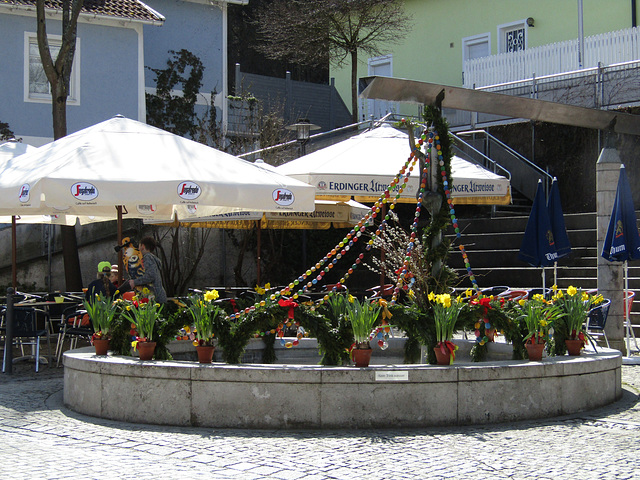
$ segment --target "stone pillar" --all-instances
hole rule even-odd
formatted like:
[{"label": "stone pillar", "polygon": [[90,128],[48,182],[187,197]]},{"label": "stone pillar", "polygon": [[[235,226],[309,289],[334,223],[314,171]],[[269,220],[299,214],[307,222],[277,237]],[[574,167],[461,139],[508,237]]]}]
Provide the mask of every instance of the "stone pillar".
[{"label": "stone pillar", "polygon": [[597,282],[598,292],[605,298],[611,299],[611,304],[608,314],[605,330],[611,347],[620,351],[626,356],[626,349],[624,339],[624,322],[623,301],[624,275],[622,262],[610,262],[604,259],[601,254],[615,199],[621,163],[620,157],[615,147],[608,145],[603,148],[596,165],[596,199],[597,221]]}]

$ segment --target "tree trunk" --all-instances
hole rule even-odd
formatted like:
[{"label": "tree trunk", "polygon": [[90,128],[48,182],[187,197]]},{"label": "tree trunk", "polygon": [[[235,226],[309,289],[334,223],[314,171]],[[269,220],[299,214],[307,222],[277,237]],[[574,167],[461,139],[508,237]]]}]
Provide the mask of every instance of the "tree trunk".
[{"label": "tree trunk", "polygon": [[352,105],[352,117],[353,123],[358,123],[359,119],[358,110],[358,94],[357,61],[357,50],[351,51],[351,83]]},{"label": "tree trunk", "polygon": [[[82,291],[82,279],[76,235],[75,226],[61,226],[62,249],[65,277],[65,288],[67,291],[78,292]],[[54,139],[62,138],[67,135],[66,110],[66,105],[67,97],[62,80],[51,84],[53,95],[52,107]]]}]

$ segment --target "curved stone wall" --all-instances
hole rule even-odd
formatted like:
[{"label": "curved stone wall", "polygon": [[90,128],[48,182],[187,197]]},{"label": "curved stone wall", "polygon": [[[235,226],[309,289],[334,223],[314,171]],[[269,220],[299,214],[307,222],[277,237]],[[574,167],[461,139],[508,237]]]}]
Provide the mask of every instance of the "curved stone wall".
[{"label": "curved stone wall", "polygon": [[214,364],[208,365],[179,361],[139,361],[136,357],[94,356],[92,348],[65,352],[64,402],[73,411],[98,417],[137,423],[230,428],[368,428],[446,426],[503,422],[557,416],[591,409],[612,403],[621,397],[621,355],[619,351],[599,349],[599,353],[584,353],[579,357],[549,357],[540,362],[518,361],[497,361],[481,363],[462,362],[443,367],[426,365],[377,365],[361,369],[350,367],[325,367],[306,365]]}]

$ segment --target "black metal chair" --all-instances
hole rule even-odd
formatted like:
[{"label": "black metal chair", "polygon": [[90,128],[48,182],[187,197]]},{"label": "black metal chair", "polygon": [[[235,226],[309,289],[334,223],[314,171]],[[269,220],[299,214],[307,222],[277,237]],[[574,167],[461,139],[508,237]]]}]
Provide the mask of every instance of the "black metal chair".
[{"label": "black metal chair", "polygon": [[[49,325],[49,314],[45,311],[30,307],[13,307],[13,329],[12,336],[14,345],[19,345],[22,349],[26,344],[35,347],[33,354],[35,361],[35,371],[39,372],[40,352],[40,341],[41,337],[46,337],[48,350],[48,365],[51,366],[51,353]],[[6,335],[6,326],[7,320],[6,310],[2,310],[2,326],[0,330],[3,336]],[[6,367],[7,351],[3,356],[3,372],[6,372]],[[42,319],[42,325],[40,325],[40,319]],[[24,356],[24,349],[22,353]]]},{"label": "black metal chair", "polygon": [[[94,331],[91,323],[88,319],[86,310],[74,306],[66,309],[61,318],[60,330],[56,347],[56,352],[57,366],[59,366],[66,336],[71,338],[70,349],[76,348],[78,338],[84,338],[90,341]],[[85,323],[83,326],[83,318]]]},{"label": "black metal chair", "polygon": [[586,328],[587,333],[592,336],[600,336],[604,337],[608,349],[610,347],[609,342],[605,331],[605,327],[609,309],[611,303],[610,299],[605,299],[602,303],[596,306],[589,311],[587,315]]}]

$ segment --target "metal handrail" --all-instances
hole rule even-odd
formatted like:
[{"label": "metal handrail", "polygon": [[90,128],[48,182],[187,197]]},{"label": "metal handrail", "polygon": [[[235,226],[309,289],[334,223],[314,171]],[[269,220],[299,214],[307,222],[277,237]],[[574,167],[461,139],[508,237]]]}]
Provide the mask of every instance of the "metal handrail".
[{"label": "metal handrail", "polygon": [[[493,173],[499,173],[495,170],[498,169],[511,181],[511,172],[501,165],[471,145],[460,138],[455,134],[451,134],[457,141],[464,144],[468,148],[483,158],[483,159],[493,166]],[[464,151],[454,144],[454,148],[459,152],[464,153]],[[476,160],[470,159],[475,163],[479,163],[474,161]]]}]

